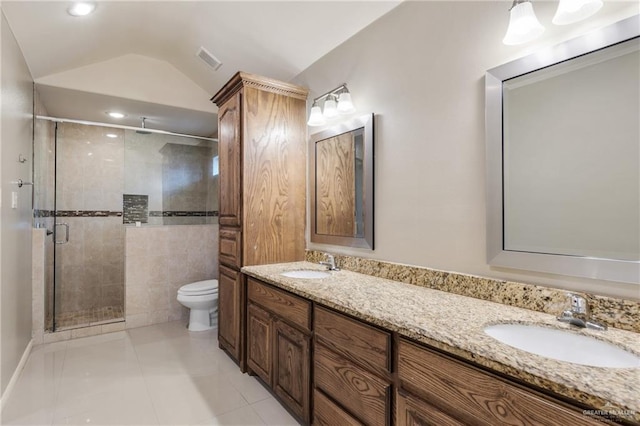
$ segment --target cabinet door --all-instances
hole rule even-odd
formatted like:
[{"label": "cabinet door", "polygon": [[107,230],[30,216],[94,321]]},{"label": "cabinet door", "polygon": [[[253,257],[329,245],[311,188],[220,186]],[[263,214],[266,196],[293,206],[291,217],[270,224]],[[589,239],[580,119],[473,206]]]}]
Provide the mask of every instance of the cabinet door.
[{"label": "cabinet door", "polygon": [[332,401],[321,392],[316,389],[314,392],[313,421],[313,426],[333,426],[337,425],[346,426],[363,426],[363,424]]},{"label": "cabinet door", "polygon": [[370,426],[389,426],[391,414],[391,383],[378,377],[317,342],[314,346],[314,386],[339,404],[347,411],[358,417],[361,422]]},{"label": "cabinet door", "polygon": [[242,327],[242,316],[243,297],[242,274],[238,271],[222,266],[220,266],[219,273],[218,301],[219,305],[218,314],[219,315],[218,336],[220,346],[227,350],[236,361],[240,362],[242,337],[241,333]]},{"label": "cabinet door", "polygon": [[401,391],[397,393],[396,406],[396,426],[464,426],[464,424],[452,418],[423,401],[411,395]]},{"label": "cabinet door", "polygon": [[241,135],[241,91],[232,96],[218,111],[219,122],[218,142],[219,158],[219,225],[224,226],[241,226],[241,220]]},{"label": "cabinet door", "polygon": [[401,338],[398,344],[397,358],[398,362],[398,375],[402,387],[409,389],[432,406],[455,417],[465,424],[493,426],[499,424],[555,425],[579,425],[583,426],[602,424],[600,420],[586,416],[578,409],[569,408],[523,387],[511,383],[496,376],[422,346]]},{"label": "cabinet door", "polygon": [[273,338],[272,331],[272,319],[270,314],[253,304],[249,304],[247,314],[247,364],[250,370],[255,373],[264,380],[267,384],[271,385],[272,381],[271,372],[272,374],[272,342]]},{"label": "cabinet door", "polygon": [[308,425],[310,418],[309,402],[310,396],[310,337],[281,321],[275,321],[274,369],[273,374],[273,388],[275,392],[288,407]]},{"label": "cabinet door", "polygon": [[224,265],[240,269],[242,265],[241,260],[241,231],[236,228],[227,228],[221,227],[219,230],[219,262]]}]

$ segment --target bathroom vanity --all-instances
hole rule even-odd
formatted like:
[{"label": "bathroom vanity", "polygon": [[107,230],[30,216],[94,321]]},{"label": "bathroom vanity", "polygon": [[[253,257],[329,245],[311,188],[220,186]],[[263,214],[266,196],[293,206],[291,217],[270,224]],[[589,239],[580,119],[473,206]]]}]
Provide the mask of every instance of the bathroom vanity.
[{"label": "bathroom vanity", "polygon": [[[498,323],[519,323],[536,324],[568,330],[570,326],[557,321],[554,316],[347,271],[331,271],[328,277],[313,279],[290,278],[282,275],[285,271],[322,269],[309,261],[246,267],[241,270],[247,277],[247,362],[249,374],[256,374],[303,423],[327,425],[373,425],[566,424],[595,425],[612,420],[625,424],[638,424],[640,409],[633,377],[637,377],[638,368],[608,369],[567,363],[530,354],[495,341],[483,331],[485,326]],[[605,334],[584,330],[578,332],[596,336],[640,353],[637,333],[610,328]],[[592,410],[602,410],[616,415],[597,417]]]}]

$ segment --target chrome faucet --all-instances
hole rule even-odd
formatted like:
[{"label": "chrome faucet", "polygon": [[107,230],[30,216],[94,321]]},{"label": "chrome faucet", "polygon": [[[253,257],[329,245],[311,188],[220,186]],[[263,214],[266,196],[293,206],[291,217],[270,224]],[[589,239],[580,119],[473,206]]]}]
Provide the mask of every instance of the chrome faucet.
[{"label": "chrome faucet", "polygon": [[334,256],[328,253],[324,253],[327,259],[327,261],[320,261],[319,264],[327,266],[327,269],[331,271],[338,271],[340,270],[336,265]]},{"label": "chrome faucet", "polygon": [[560,316],[557,317],[558,320],[564,322],[583,328],[588,328],[603,331],[607,329],[607,325],[592,320],[586,298],[576,294],[570,293],[568,295],[570,299],[571,308],[562,312]]}]

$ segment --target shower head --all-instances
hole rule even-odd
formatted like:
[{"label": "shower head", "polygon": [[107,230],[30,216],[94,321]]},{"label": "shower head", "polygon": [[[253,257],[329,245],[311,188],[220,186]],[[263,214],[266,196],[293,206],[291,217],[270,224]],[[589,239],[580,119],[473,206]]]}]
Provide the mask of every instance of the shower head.
[{"label": "shower head", "polygon": [[141,130],[136,130],[136,133],[141,134],[150,134],[152,133],[143,129],[146,129],[146,123],[145,125],[146,120],[146,117],[141,117]]}]

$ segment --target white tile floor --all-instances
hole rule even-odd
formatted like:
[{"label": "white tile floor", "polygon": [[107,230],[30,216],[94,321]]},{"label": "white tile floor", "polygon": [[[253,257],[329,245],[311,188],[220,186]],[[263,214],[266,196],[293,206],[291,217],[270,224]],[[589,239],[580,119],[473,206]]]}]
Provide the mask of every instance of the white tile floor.
[{"label": "white tile floor", "polygon": [[255,378],[242,373],[226,354],[219,349],[215,331],[190,333],[181,321],[163,324],[35,347],[2,413],[1,425],[207,425],[298,425],[297,421],[287,412]]}]

